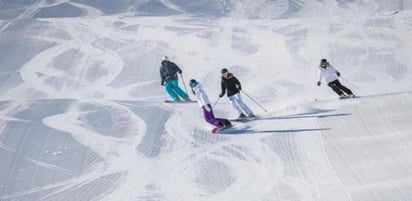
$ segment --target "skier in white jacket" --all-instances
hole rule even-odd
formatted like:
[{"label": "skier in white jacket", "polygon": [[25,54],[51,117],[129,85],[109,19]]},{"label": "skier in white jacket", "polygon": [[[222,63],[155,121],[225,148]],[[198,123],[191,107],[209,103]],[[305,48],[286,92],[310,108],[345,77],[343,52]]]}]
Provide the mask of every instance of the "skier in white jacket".
[{"label": "skier in white jacket", "polygon": [[198,105],[202,108],[204,116],[204,119],[209,123],[213,125],[217,128],[224,127],[232,127],[231,122],[227,119],[217,118],[215,117],[209,100],[207,95],[202,86],[199,82],[194,79],[191,79],[189,84],[191,88],[192,92],[196,97]]},{"label": "skier in white jacket", "polygon": [[355,97],[355,96],[350,89],[346,87],[339,82],[338,77],[340,77],[340,72],[339,72],[331,65],[329,63],[326,59],[322,59],[320,63],[319,70],[320,68],[319,79],[316,85],[320,86],[321,84],[321,80],[323,79],[327,82],[329,87],[331,87],[334,92],[338,94],[340,98],[344,98],[346,96],[345,93],[346,93],[348,97]]}]

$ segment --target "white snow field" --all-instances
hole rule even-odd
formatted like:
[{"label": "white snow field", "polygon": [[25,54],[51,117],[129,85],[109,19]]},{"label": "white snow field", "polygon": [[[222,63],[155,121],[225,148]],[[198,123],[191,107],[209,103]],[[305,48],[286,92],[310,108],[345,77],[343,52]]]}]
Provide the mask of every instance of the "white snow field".
[{"label": "white snow field", "polygon": [[[65,201],[99,200],[105,201],[412,201],[412,0],[406,0],[139,0],[135,1],[125,0],[0,0],[0,201],[54,200]],[[161,58],[166,55],[183,69],[180,87],[189,91],[188,81],[193,78],[201,81],[213,103],[216,116],[232,119],[238,116],[227,97],[220,98],[220,68],[228,68],[242,83],[242,98],[260,119],[247,122],[233,122],[237,130],[222,134],[211,134],[212,126],[206,123],[197,103],[169,104],[163,102],[169,98],[160,83],[159,70]],[[324,82],[317,87],[319,60],[327,58],[341,73],[340,81],[360,98],[340,100]]]}]

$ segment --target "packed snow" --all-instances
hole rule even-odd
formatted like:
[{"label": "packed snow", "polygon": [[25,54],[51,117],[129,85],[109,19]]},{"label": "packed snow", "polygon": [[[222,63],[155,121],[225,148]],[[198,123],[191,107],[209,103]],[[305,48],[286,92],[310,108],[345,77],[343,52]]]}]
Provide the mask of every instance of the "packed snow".
[{"label": "packed snow", "polygon": [[[90,0],[23,1],[1,0],[0,8],[0,200],[8,201],[45,200],[160,201],[297,201],[361,200],[366,201],[412,201],[412,68],[412,0],[329,0],[325,1],[309,0],[248,1],[242,0],[181,0],[113,1]],[[187,82],[192,78],[200,81],[208,94],[217,117],[233,119],[239,116],[226,96],[220,98],[221,68],[226,68],[242,82],[241,97],[259,118],[253,121],[235,122],[231,132],[211,134],[212,126],[205,121],[201,110],[196,103],[171,104],[163,102],[169,98],[160,82],[159,69],[162,56],[167,56],[183,70],[178,84],[194,99]],[[325,57],[341,74],[339,80],[356,94],[358,98],[340,99],[324,82],[318,87],[319,61]]]}]

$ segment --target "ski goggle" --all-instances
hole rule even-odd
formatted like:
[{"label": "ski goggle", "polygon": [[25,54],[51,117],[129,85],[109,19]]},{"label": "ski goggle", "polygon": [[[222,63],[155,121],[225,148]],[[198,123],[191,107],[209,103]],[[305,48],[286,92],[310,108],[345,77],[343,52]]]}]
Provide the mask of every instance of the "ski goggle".
[{"label": "ski goggle", "polygon": [[193,88],[197,86],[197,82],[195,81],[193,81],[189,83],[190,87]]}]

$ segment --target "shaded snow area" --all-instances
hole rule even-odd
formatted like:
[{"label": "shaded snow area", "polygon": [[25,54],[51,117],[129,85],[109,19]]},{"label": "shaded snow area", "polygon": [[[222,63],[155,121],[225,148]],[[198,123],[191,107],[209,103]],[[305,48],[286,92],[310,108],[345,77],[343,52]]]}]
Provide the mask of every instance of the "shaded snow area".
[{"label": "shaded snow area", "polygon": [[[325,0],[251,0],[147,0],[143,1],[117,0],[30,0],[24,1],[0,0],[0,200],[5,201],[86,201],[90,200],[113,201],[370,201],[412,201],[412,9],[412,0]],[[174,104],[163,102],[170,98],[160,84],[159,68],[162,56],[167,56],[183,69],[178,84],[194,99],[187,84],[192,79],[200,80],[212,103],[217,117],[235,119],[238,115],[226,96],[219,99],[222,68],[226,68],[242,82],[241,97],[257,116],[256,120],[241,122],[233,121],[234,128],[218,134],[210,133],[213,127],[204,121],[201,109],[196,103]],[[339,80],[356,94],[356,98],[340,99],[324,82],[318,87],[319,61],[324,57],[342,73]]]}]

